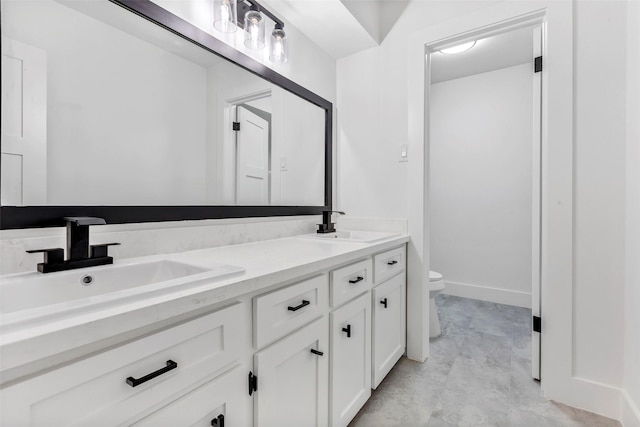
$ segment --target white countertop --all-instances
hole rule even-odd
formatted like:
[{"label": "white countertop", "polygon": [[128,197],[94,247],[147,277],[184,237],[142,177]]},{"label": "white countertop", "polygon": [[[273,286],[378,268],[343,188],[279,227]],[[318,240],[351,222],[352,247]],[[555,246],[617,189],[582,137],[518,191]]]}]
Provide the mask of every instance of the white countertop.
[{"label": "white countertop", "polygon": [[[2,334],[0,338],[0,382],[4,383],[116,343],[108,340],[118,336],[120,340],[145,332],[145,328],[161,327],[172,320],[243,295],[272,287],[343,264],[401,245],[409,241],[408,235],[400,235],[371,243],[362,243],[294,237],[192,251],[166,255],[157,255],[115,262],[113,264],[143,262],[158,260],[173,260],[204,267],[215,264],[229,264],[243,267],[246,272],[216,281],[207,280],[206,273],[199,274],[197,282],[184,286],[173,287],[170,292],[164,292],[127,303],[108,304],[59,318],[46,318],[31,322],[27,320],[2,326]],[[25,273],[24,277],[41,273]]]}]

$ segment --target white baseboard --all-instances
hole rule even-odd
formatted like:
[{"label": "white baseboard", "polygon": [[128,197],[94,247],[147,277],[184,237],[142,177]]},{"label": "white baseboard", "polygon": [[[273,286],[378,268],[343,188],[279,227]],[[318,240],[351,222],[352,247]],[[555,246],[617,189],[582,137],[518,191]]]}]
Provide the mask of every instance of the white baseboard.
[{"label": "white baseboard", "polygon": [[531,293],[476,285],[445,281],[446,286],[442,293],[461,297],[474,299],[528,308],[531,308]]},{"label": "white baseboard", "polygon": [[[617,420],[621,420],[622,400],[625,392],[620,388],[599,382],[579,377],[571,377],[560,382],[558,377],[553,381],[549,381],[545,383],[543,370],[541,387],[545,398],[579,409],[584,410],[606,417]],[[624,424],[627,427],[638,427],[637,425],[631,424],[628,426]]]},{"label": "white baseboard", "polygon": [[626,390],[622,391],[621,399],[620,420],[623,427],[640,427],[640,409],[637,404],[633,401],[631,397]]}]

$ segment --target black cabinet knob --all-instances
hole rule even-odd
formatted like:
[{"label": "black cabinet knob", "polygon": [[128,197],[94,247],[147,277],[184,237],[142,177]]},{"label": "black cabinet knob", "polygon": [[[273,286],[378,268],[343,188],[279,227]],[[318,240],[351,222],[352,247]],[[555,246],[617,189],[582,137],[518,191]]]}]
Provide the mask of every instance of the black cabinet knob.
[{"label": "black cabinet knob", "polygon": [[386,308],[388,307],[387,298],[385,298],[381,300],[380,303],[381,304]]},{"label": "black cabinet knob", "polygon": [[224,427],[224,416],[225,415],[221,414],[219,416],[211,420],[211,426],[220,427]]},{"label": "black cabinet knob", "polygon": [[351,336],[351,326],[349,323],[346,327],[342,328],[342,332],[344,332],[346,333],[348,338],[352,337]]}]

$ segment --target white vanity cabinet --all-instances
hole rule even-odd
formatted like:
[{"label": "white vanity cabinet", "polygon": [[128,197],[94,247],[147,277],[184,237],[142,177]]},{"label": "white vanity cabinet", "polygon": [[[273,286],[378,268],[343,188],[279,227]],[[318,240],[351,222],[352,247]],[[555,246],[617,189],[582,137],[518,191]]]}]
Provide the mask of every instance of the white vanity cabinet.
[{"label": "white vanity cabinet", "polygon": [[323,427],[327,425],[328,409],[328,361],[329,357],[328,334],[328,325],[325,316],[289,335],[255,354],[254,359],[255,374],[259,379],[254,398],[254,406],[255,426],[260,427],[283,426],[311,426]]},{"label": "white vanity cabinet", "polygon": [[[1,426],[110,426],[131,425],[160,408],[171,407],[171,402],[185,401],[187,393],[193,396],[199,395],[198,387],[209,382],[238,364],[243,353],[247,351],[245,343],[250,333],[250,322],[240,302],[230,306],[94,355],[5,388],[0,393],[2,403]],[[234,412],[250,412],[250,402],[245,393],[234,395]],[[152,416],[161,421],[165,416],[173,420],[179,413],[166,409]],[[214,406],[207,409],[213,413],[218,409]],[[173,425],[160,421],[157,425]],[[209,415],[202,409],[202,417]]]},{"label": "white vanity cabinet", "polygon": [[404,353],[406,346],[406,286],[405,259],[405,248],[403,247],[385,252],[374,256],[374,265],[376,285],[372,291],[372,385],[375,390],[389,372]]},{"label": "white vanity cabinet", "polygon": [[331,352],[330,357],[330,384],[331,394],[330,401],[331,427],[345,427],[362,407],[371,395],[371,299],[369,290],[351,302],[333,311],[330,315]]},{"label": "white vanity cabinet", "polygon": [[[153,330],[143,321],[115,346],[120,335],[104,337],[106,327],[89,322],[83,330],[85,334],[102,333],[102,340],[96,339],[90,348],[78,346],[59,354],[60,363],[48,370],[36,371],[0,388],[0,425],[11,427],[34,427],[193,426],[270,427],[275,426],[346,427],[405,350],[405,244],[385,247],[381,251],[356,249],[358,253],[347,258],[337,257],[297,273],[278,271],[263,284],[261,275],[252,279],[251,285],[231,297],[220,296],[208,309],[202,303],[206,298],[183,298],[174,305],[153,306],[155,316],[169,310],[175,317],[165,316]],[[194,312],[171,310],[188,305]]]}]

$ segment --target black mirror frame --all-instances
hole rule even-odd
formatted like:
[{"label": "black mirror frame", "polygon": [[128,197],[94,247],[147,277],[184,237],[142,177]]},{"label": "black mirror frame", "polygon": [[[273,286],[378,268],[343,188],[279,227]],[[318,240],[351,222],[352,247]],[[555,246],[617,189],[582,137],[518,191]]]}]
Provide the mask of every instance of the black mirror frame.
[{"label": "black mirror frame", "polygon": [[0,229],[16,229],[54,227],[64,226],[63,216],[91,216],[104,218],[108,224],[114,224],[212,219],[310,215],[320,215],[324,211],[332,209],[332,119],[333,107],[332,103],[274,71],[168,11],[149,0],[108,0],[126,9],[227,60],[295,94],[325,110],[325,198],[323,206],[230,206],[217,205],[189,206],[0,206]]}]

